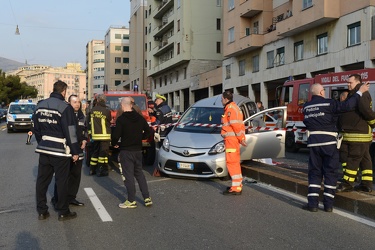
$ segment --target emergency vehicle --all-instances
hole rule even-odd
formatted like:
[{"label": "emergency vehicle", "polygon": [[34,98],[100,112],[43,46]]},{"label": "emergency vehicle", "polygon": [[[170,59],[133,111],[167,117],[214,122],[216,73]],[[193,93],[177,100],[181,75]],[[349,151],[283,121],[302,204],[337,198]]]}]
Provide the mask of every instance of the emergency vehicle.
[{"label": "emergency vehicle", "polygon": [[32,115],[36,108],[36,103],[35,103],[31,100],[16,100],[15,102],[11,102],[9,105],[6,118],[7,128],[7,132],[10,133],[17,130],[30,130],[32,127]]},{"label": "emergency vehicle", "polygon": [[[117,113],[121,106],[120,104],[123,97],[132,97],[135,103],[141,110],[143,116],[150,125],[151,121],[148,111],[148,104],[146,95],[138,92],[130,91],[105,91],[103,93],[106,97],[106,106],[110,109],[111,113],[111,126],[113,130],[116,124],[116,117]],[[154,138],[154,130],[150,127],[152,134],[148,139],[142,141],[143,147],[143,154],[146,165],[152,165],[154,162],[156,154],[156,150]]]},{"label": "emergency vehicle", "polygon": [[[295,80],[287,81],[284,83],[280,92],[279,101],[279,106],[287,106],[287,116],[286,129],[287,129],[285,146],[287,151],[292,152],[297,152],[299,149],[307,146],[307,137],[306,128],[303,122],[304,117],[302,112],[303,106],[306,102],[311,100],[310,86],[315,83],[321,83],[325,89],[325,97],[339,100],[340,94],[344,91],[348,90],[347,80],[350,75],[355,74],[359,74],[362,78],[362,82],[371,82],[370,92],[373,102],[375,99],[375,69],[363,69],[361,70],[357,70],[333,73],[330,73],[318,75],[313,78],[309,78],[300,80]],[[373,142],[372,147],[375,145]]]}]

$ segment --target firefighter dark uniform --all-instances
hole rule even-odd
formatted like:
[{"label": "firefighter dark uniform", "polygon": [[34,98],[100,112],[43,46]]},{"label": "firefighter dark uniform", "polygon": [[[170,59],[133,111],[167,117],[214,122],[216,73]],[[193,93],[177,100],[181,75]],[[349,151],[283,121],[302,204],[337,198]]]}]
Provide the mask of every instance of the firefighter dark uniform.
[{"label": "firefighter dark uniform", "polygon": [[[372,141],[372,128],[375,123],[375,114],[372,110],[372,102],[371,95],[367,92],[365,92],[359,102],[355,110],[340,115],[339,124],[342,130],[343,140],[343,148],[347,156],[347,162],[342,162],[345,167],[343,171],[343,182],[339,185],[338,190],[348,192],[356,189],[359,191],[371,192],[372,188],[373,174],[371,157],[369,152],[369,148]],[[360,169],[361,181],[360,185],[354,187],[355,181],[359,172]],[[359,83],[354,89],[349,92],[348,98],[359,89],[360,85]]]},{"label": "firefighter dark uniform", "polygon": [[64,220],[68,218],[74,218],[77,214],[70,212],[67,197],[69,169],[72,155],[79,155],[79,148],[76,131],[76,123],[73,108],[65,100],[61,93],[53,92],[48,99],[41,101],[37,106],[33,116],[33,131],[38,144],[35,151],[40,154],[39,159],[38,174],[36,184],[36,188],[37,210],[39,214],[39,219],[44,219],[49,216],[47,203],[46,192],[54,174],[57,187],[57,191],[59,198],[55,208],[58,212],[59,216],[59,220]]},{"label": "firefighter dark uniform", "polygon": [[[173,128],[170,124],[173,122],[172,117],[172,113],[171,109],[166,102],[166,98],[164,96],[156,94],[156,99],[159,99],[163,101],[155,107],[155,111],[154,114],[156,118],[155,124],[160,125],[162,126],[158,126],[158,128],[157,133],[160,135],[161,141],[164,139],[171,130]],[[165,125],[169,124],[169,126]]]},{"label": "firefighter dark uniform", "polygon": [[243,120],[243,116],[242,112],[239,107],[231,100],[225,104],[224,109],[224,114],[222,117],[222,124],[221,135],[224,139],[226,149],[225,152],[227,168],[232,180],[231,186],[228,190],[223,192],[223,194],[242,194],[242,173],[240,163],[240,142],[245,140],[245,130]]},{"label": "firefighter dark uniform", "polygon": [[93,149],[92,155],[90,161],[90,174],[92,175],[97,174],[97,176],[108,176],[108,159],[109,147],[111,136],[111,129],[110,124],[111,118],[111,114],[109,109],[107,109],[105,101],[106,99],[104,95],[100,95],[97,99],[97,104],[90,112],[91,138],[93,141],[92,145]]},{"label": "firefighter dark uniform", "polygon": [[310,151],[308,166],[308,193],[307,197],[308,203],[304,208],[314,212],[318,211],[319,197],[319,193],[321,189],[322,180],[324,179],[323,202],[325,211],[330,212],[332,211],[338,176],[338,171],[340,167],[339,160],[339,154],[337,142],[338,134],[337,122],[339,113],[353,110],[358,102],[359,96],[357,94],[343,103],[332,99],[326,99],[322,96],[318,95],[313,95],[310,102],[305,103],[303,110],[305,124],[309,134],[307,147],[309,147]]}]

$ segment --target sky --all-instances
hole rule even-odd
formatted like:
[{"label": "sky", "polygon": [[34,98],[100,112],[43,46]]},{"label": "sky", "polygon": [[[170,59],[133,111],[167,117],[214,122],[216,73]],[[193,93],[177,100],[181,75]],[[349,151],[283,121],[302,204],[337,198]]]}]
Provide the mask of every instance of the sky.
[{"label": "sky", "polygon": [[[23,63],[27,62],[29,65],[36,64],[46,65],[55,67],[64,66],[69,62],[81,63],[83,70],[86,65],[86,46],[89,41],[94,40],[103,40],[106,32],[110,26],[124,26],[129,27],[130,13],[130,0],[64,0],[60,1],[36,0],[32,1],[28,0],[1,0],[0,11],[0,56],[9,59]],[[14,35],[18,24],[20,35]]]}]

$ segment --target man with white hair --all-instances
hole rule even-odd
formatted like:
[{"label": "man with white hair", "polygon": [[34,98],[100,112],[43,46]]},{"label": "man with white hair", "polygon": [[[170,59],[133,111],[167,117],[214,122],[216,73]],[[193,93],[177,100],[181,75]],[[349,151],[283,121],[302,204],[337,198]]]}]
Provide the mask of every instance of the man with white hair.
[{"label": "man with white hair", "polygon": [[337,123],[339,113],[354,110],[362,93],[368,90],[368,85],[361,87],[357,93],[343,102],[336,100],[325,98],[325,90],[321,84],[316,83],[311,86],[312,99],[304,105],[303,109],[304,119],[304,123],[309,132],[308,145],[310,152],[308,167],[308,203],[302,208],[311,212],[318,212],[319,194],[321,187],[322,180],[324,177],[324,189],[323,198],[324,210],[327,212],[332,212],[338,176],[338,171],[340,167],[339,160],[339,148]]}]

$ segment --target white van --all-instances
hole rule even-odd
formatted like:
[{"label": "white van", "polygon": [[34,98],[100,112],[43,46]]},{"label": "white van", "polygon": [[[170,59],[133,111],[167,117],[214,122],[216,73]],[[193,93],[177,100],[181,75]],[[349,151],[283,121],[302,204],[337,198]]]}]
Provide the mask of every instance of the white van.
[{"label": "white van", "polygon": [[32,127],[32,115],[36,108],[36,103],[33,103],[32,100],[16,100],[15,102],[11,102],[8,108],[7,117],[6,116],[7,122],[7,132],[9,133],[18,130],[30,130]]}]

